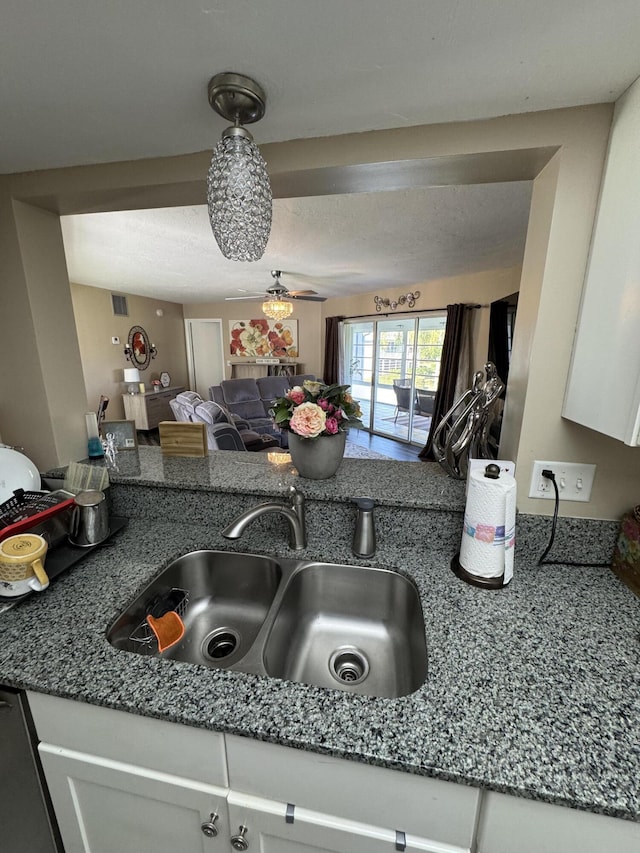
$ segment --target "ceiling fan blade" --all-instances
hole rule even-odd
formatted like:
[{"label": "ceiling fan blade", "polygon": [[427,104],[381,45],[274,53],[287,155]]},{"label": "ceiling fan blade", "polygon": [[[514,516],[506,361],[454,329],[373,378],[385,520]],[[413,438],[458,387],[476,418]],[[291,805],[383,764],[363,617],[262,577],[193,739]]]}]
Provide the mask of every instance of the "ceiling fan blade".
[{"label": "ceiling fan blade", "polygon": [[231,301],[252,300],[256,300],[265,298],[264,294],[258,294],[254,295],[233,297],[225,297],[225,301]]},{"label": "ceiling fan blade", "polygon": [[295,295],[293,292],[289,294],[294,300],[305,301],[309,301],[322,302],[326,301],[326,297],[316,296]]}]

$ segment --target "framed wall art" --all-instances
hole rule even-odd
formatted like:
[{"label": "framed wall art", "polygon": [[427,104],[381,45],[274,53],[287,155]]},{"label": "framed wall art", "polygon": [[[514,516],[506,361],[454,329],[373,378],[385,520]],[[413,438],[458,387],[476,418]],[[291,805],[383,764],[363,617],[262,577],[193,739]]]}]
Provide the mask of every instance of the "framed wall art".
[{"label": "framed wall art", "polygon": [[106,440],[108,434],[113,434],[115,438],[115,445],[118,450],[124,450],[137,449],[138,444],[135,423],[133,420],[121,420],[111,421],[103,420],[101,429],[102,435]]},{"label": "framed wall art", "polygon": [[253,359],[263,357],[281,357],[297,358],[299,354],[298,343],[298,321],[289,319],[282,321],[277,321],[263,317],[258,319],[253,319],[229,321],[230,343],[230,356],[245,357]]}]

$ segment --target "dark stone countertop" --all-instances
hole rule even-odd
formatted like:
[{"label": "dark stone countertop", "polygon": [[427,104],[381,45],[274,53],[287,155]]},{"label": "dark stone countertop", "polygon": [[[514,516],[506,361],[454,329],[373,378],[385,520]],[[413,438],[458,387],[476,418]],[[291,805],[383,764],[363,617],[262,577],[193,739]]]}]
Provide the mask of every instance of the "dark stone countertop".
[{"label": "dark stone countertop", "polygon": [[[111,482],[164,488],[235,493],[241,492],[269,496],[281,493],[288,485],[299,484],[300,480],[288,454],[223,452],[211,453],[206,458],[187,458],[163,456],[159,447],[139,447],[137,451],[121,451],[117,456],[118,471],[110,474]],[[465,483],[451,479],[435,462],[422,463],[375,460],[344,459],[336,475],[327,480],[303,480],[305,495],[309,499],[349,502],[354,495],[369,495],[387,505],[430,509],[463,510],[465,501]],[[48,470],[43,476],[64,478],[64,468]],[[283,464],[275,464],[284,457],[288,461]]]},{"label": "dark stone countertop", "polygon": [[[395,567],[414,578],[423,599],[430,669],[424,687],[400,699],[378,699],[278,680],[140,656],[111,648],[104,636],[108,625],[161,567],[180,554],[199,548],[230,548],[216,533],[201,526],[133,519],[122,533],[54,582],[46,593],[30,597],[0,616],[0,682],[145,715],[310,750],[640,821],[640,642],[640,601],[606,569],[536,568],[520,555],[512,585],[501,591],[485,591],[465,585],[451,574],[448,553],[426,553],[420,548],[386,546],[370,564]],[[242,542],[243,550],[292,556],[288,549],[257,535]],[[309,548],[309,557],[357,563],[343,546]]]}]

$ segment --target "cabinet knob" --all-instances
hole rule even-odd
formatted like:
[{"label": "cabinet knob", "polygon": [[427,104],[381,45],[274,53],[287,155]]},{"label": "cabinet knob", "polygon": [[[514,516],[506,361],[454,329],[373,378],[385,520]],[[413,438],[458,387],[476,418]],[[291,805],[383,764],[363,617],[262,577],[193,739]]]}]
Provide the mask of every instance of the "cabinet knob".
[{"label": "cabinet knob", "polygon": [[248,830],[246,826],[240,825],[238,834],[231,837],[230,840],[231,845],[234,850],[242,851],[246,851],[249,845],[245,837],[245,835]]},{"label": "cabinet knob", "polygon": [[201,830],[206,837],[212,838],[218,836],[218,830],[215,825],[215,822],[218,820],[219,816],[216,812],[210,814],[209,820],[202,823],[201,826]]}]

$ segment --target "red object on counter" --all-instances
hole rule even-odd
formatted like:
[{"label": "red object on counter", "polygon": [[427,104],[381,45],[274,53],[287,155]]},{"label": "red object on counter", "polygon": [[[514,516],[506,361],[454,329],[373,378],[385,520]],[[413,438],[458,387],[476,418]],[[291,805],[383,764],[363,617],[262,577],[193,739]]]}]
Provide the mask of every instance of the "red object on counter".
[{"label": "red object on counter", "polygon": [[14,496],[0,505],[0,541],[29,529],[74,504],[74,497],[67,492],[60,490],[56,492],[35,492],[19,489],[14,492]]}]

